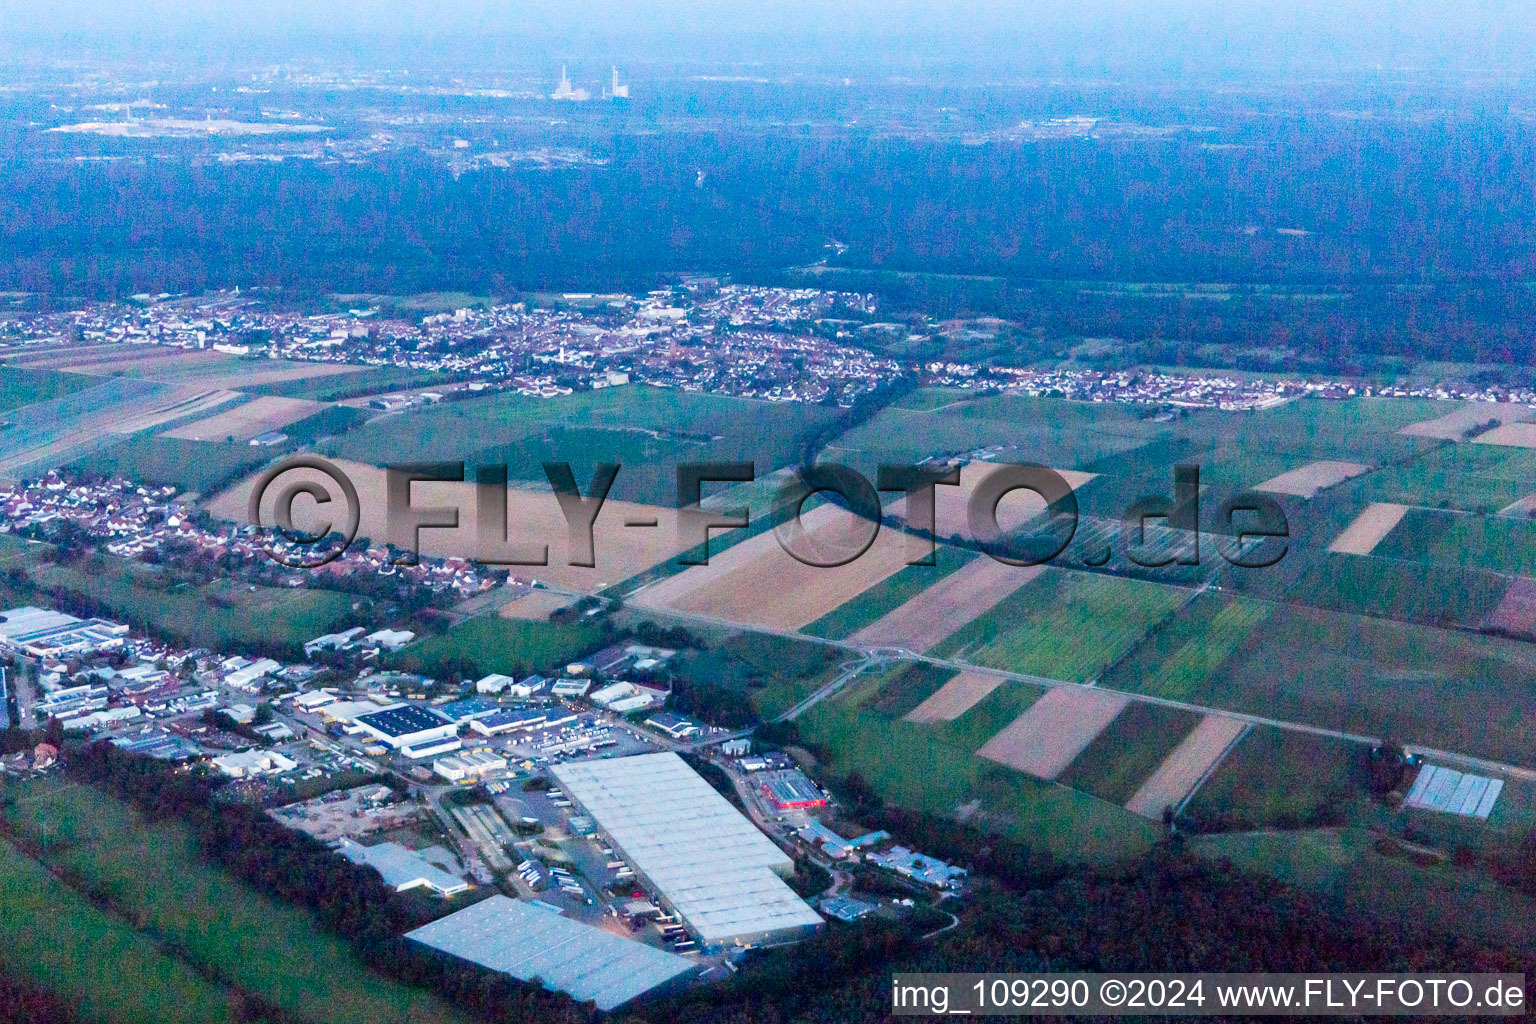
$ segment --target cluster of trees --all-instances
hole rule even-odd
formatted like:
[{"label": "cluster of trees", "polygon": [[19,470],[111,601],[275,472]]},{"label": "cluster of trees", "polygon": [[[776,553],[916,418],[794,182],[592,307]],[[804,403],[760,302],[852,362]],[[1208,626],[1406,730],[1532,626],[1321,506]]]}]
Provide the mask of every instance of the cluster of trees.
[{"label": "cluster of trees", "polygon": [[74,1007],[57,996],[27,980],[0,973],[0,1007],[4,1007],[4,1019],[11,1024],[76,1024],[80,1019]]},{"label": "cluster of trees", "polygon": [[[521,291],[648,287],[678,267],[707,267],[786,284],[786,269],[820,260],[830,237],[843,244],[831,267],[876,273],[873,281],[818,274],[816,281],[875,289],[897,309],[1002,315],[1048,337],[1123,338],[1149,361],[1212,359],[1272,368],[1344,365],[1388,357],[1534,363],[1532,304],[1522,282],[1536,275],[1536,131],[1517,119],[1348,121],[1283,115],[1155,142],[1075,139],[966,146],[947,140],[837,133],[671,132],[604,139],[608,165],[550,173],[492,169],[454,175],[424,153],[394,153],[363,165],[197,165],[185,160],[85,164],[16,152],[0,168],[11,187],[0,199],[0,288],[94,297],[244,284],[322,292]],[[1220,296],[1084,285],[1083,281],[1236,283]]]}]

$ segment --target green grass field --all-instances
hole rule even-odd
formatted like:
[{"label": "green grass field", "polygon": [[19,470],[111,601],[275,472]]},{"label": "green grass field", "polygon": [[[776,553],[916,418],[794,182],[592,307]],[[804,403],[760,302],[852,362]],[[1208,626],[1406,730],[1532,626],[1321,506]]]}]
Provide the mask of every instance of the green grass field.
[{"label": "green grass field", "polygon": [[204,978],[185,962],[161,950],[155,940],[102,911],[5,840],[0,840],[0,915],[5,923],[5,942],[0,944],[0,962],[7,974],[27,979],[67,1001],[83,1021],[105,1024],[216,1024],[240,1020],[230,990]]},{"label": "green grass field", "polygon": [[1169,615],[1185,599],[1186,591],[1156,583],[1052,568],[961,629],[936,649],[941,656],[968,660],[977,664],[1074,682],[1090,682],[1122,656],[1152,627]]},{"label": "green grass field", "polygon": [[1188,804],[1185,811],[1201,830],[1248,830],[1267,827],[1294,828],[1317,824],[1365,823],[1379,820],[1384,814],[1364,789],[1364,760],[1368,751],[1363,745],[1302,733],[1261,727],[1251,730],[1229,754]]},{"label": "green grass field", "polygon": [[1485,756],[1526,765],[1536,764],[1536,721],[1528,711],[1536,700],[1536,647],[1526,643],[1427,626],[1289,606],[1279,608],[1253,632],[1223,670],[1192,689],[1191,698],[1200,703],[1373,736],[1390,735],[1402,741]]},{"label": "green grass field", "polygon": [[1412,461],[1374,473],[1360,484],[1360,495],[1364,500],[1393,502],[1491,514],[1536,491],[1536,450],[1474,443],[1446,443],[1428,450]]},{"label": "green grass field", "polygon": [[79,391],[101,382],[99,378],[74,373],[0,365],[0,411],[49,400]]},{"label": "green grass field", "polygon": [[1199,714],[1141,702],[1132,702],[1095,738],[1057,779],[1062,784],[1085,791],[1112,803],[1123,804],[1130,799],[1164,759],[1201,720]]},{"label": "green grass field", "polygon": [[801,737],[836,775],[859,774],[889,803],[937,815],[949,815],[964,809],[981,811],[993,823],[1026,842],[1068,859],[1104,863],[1137,855],[1148,848],[1158,832],[1149,823],[1123,809],[1067,787],[1044,782],[976,757],[974,751],[1031,705],[1042,691],[1026,684],[1005,683],[953,722],[919,725],[879,712],[882,690],[889,680],[874,676],[817,705],[797,719]]},{"label": "green grass field", "polygon": [[1427,509],[1410,509],[1399,524],[1373,551],[1372,555],[1456,568],[1480,568],[1510,575],[1536,576],[1536,522],[1512,517],[1471,515]]},{"label": "green grass field", "polygon": [[46,824],[48,863],[71,872],[96,899],[108,899],[144,935],[151,935],[174,947],[179,960],[263,998],[298,1019],[327,1024],[371,1024],[379,1020],[460,1021],[462,1017],[433,996],[370,972],[346,943],[322,931],[302,909],[279,903],[201,861],[192,838],[175,822],[146,823],[128,806],[92,788],[48,780],[16,785],[17,802],[4,811],[8,825],[31,840],[41,842]]},{"label": "green grass field", "polygon": [[954,671],[918,662],[900,664],[882,675],[877,686],[861,703],[863,709],[893,718],[902,718],[958,674]]},{"label": "green grass field", "polygon": [[67,467],[71,472],[126,478],[142,484],[171,485],[182,491],[211,495],[252,473],[288,449],[260,447],[238,442],[196,441],[145,433],[133,436],[78,458]]},{"label": "green grass field", "polygon": [[828,447],[827,457],[853,466],[871,477],[879,462],[916,462],[932,456],[958,455],[988,447],[999,461],[1034,462],[1059,468],[1074,468],[1131,449],[1169,433],[1167,427],[1142,418],[1136,406],[1100,405],[1051,398],[1005,395],[944,401],[944,394],[930,399],[921,393],[882,411],[866,423],[836,438]]},{"label": "green grass field", "polygon": [[427,388],[453,382],[454,375],[433,371],[390,366],[372,367],[349,373],[329,374],[270,383],[247,389],[251,393],[331,402],[400,390]]},{"label": "green grass field", "polygon": [[589,621],[561,623],[507,619],[491,613],[467,621],[438,636],[428,637],[402,651],[393,660],[400,668],[429,675],[445,675],[459,665],[472,664],[482,673],[525,674],[532,671],[555,671],[599,646],[605,635],[601,627]]},{"label": "green grass field", "polygon": [[375,464],[400,460],[402,451],[419,460],[464,460],[471,463],[506,463],[513,479],[542,479],[542,461],[569,461],[583,487],[597,461],[620,462],[624,467],[613,485],[612,497],[671,506],[676,504],[676,466],[685,462],[754,461],[758,476],[799,460],[804,442],[836,417],[838,411],[810,405],[772,403],[635,385],[549,399],[503,394],[471,399],[375,420],[321,447],[327,454]]},{"label": "green grass field", "polygon": [[1381,557],[1385,542],[1372,555],[1324,554],[1312,568],[1290,588],[1289,596],[1300,603],[1350,613],[1382,616],[1453,627],[1477,629],[1507,591],[1510,581],[1494,572],[1473,566],[1433,565],[1418,561]]},{"label": "green grass field", "polygon": [[1185,610],[1191,614],[1169,618],[1165,629],[1159,629],[1155,642],[1150,639],[1138,657],[1127,658],[1105,682],[1110,686],[1174,700],[1190,701],[1221,668],[1255,628],[1268,617],[1271,608],[1263,602],[1237,598],[1225,599],[1207,593]]}]

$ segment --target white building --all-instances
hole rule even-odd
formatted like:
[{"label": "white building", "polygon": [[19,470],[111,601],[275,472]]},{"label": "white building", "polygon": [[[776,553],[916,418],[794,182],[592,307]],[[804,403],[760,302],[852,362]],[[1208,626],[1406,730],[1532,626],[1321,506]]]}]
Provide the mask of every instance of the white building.
[{"label": "white building", "polygon": [[397,630],[383,629],[370,634],[363,638],[362,644],[377,647],[384,650],[393,651],[397,650],[409,643],[415,638],[415,632],[407,630]]},{"label": "white building", "polygon": [[495,772],[505,771],[507,764],[506,760],[488,751],[468,751],[457,755],[441,759],[434,763],[433,768],[436,773],[451,782],[459,782],[470,781]]},{"label": "white building", "polygon": [[476,692],[480,694],[498,694],[514,683],[513,678],[504,674],[494,673],[484,677],[476,682]]},{"label": "white building", "polygon": [[458,724],[431,708],[405,703],[400,703],[356,715],[352,722],[390,747],[401,748],[410,747],[419,748],[434,741],[457,737]]},{"label": "white building", "polygon": [[292,699],[296,710],[309,712],[314,711],[326,705],[333,703],[336,699],[333,693],[322,689],[298,694]]},{"label": "white building", "polygon": [[565,794],[583,811],[634,871],[639,880],[658,895],[705,947],[774,944],[799,939],[823,925],[822,919],[783,881],[795,868],[791,859],[674,753],[658,753],[611,759],[560,764],[549,769]]},{"label": "white building", "polygon": [[213,759],[211,763],[221,771],[234,778],[245,778],[259,775],[278,774],[297,768],[297,763],[281,754],[271,751],[253,750],[224,755]]},{"label": "white building", "polygon": [[280,670],[281,665],[273,659],[263,658],[251,664],[228,673],[224,678],[225,684],[237,689],[252,690],[259,688],[259,681]]},{"label": "white building", "polygon": [[337,847],[338,851],[354,863],[370,867],[377,871],[386,883],[398,892],[418,888],[427,888],[441,896],[449,896],[469,890],[470,886],[464,879],[429,861],[423,854],[440,853],[440,859],[446,859],[446,852],[433,848],[418,853],[396,843],[388,842],[366,847],[343,837]]}]

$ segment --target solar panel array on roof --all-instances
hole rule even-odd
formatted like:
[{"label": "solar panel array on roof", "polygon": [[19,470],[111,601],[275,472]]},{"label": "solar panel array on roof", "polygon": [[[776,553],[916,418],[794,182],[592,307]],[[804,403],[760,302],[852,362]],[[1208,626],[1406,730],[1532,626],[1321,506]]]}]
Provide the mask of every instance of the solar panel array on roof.
[{"label": "solar panel array on roof", "polygon": [[653,990],[696,973],[698,967],[692,961],[501,895],[497,895],[408,933],[406,937],[438,950],[527,981],[537,978],[550,988],[567,993],[579,1001],[593,1001],[600,1010],[611,1010]]},{"label": "solar panel array on roof", "polygon": [[822,920],[781,878],[793,871],[793,861],[673,752],[557,765],[550,769],[567,795],[597,824],[645,883],[651,886],[705,945],[758,944],[795,938],[822,925]]},{"label": "solar panel array on roof", "polygon": [[1404,801],[1409,806],[1484,819],[1489,816],[1504,786],[1503,780],[1463,773],[1446,767],[1426,765],[1421,769]]},{"label": "solar panel array on roof", "polygon": [[356,721],[393,737],[406,736],[444,727],[452,724],[449,720],[432,709],[415,705],[402,704],[357,716]]}]

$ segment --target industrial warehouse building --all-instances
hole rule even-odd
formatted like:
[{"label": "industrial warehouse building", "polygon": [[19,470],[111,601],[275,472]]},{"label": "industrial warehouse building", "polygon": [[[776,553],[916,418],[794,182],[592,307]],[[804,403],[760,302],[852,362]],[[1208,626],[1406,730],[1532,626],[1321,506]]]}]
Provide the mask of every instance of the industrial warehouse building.
[{"label": "industrial warehouse building", "polygon": [[679,915],[684,925],[707,947],[774,944],[803,938],[824,922],[782,879],[793,872],[793,861],[673,752],[556,765],[549,769],[567,796],[592,820],[644,884]]},{"label": "industrial warehouse building", "polygon": [[440,861],[446,859],[447,853],[436,846],[420,853],[393,842],[385,842],[370,846],[364,846],[343,837],[337,842],[336,850],[354,863],[373,868],[388,885],[401,892],[422,887],[446,898],[468,890],[471,886],[462,878],[429,861],[422,853],[434,853]]},{"label": "industrial warehouse building", "polygon": [[102,619],[84,620],[56,611],[27,606],[0,611],[0,650],[10,650],[39,658],[53,658],[121,647],[129,630],[129,626]]},{"label": "industrial warehouse building", "polygon": [[423,748],[431,741],[448,739],[457,735],[458,725],[431,708],[403,703],[355,716],[353,721],[369,733],[390,746],[397,748],[412,747]]},{"label": "industrial warehouse building", "polygon": [[406,934],[407,939],[526,981],[537,979],[547,986],[608,1012],[646,993],[682,986],[698,972],[698,966],[688,959],[561,916],[558,912],[497,895]]}]

